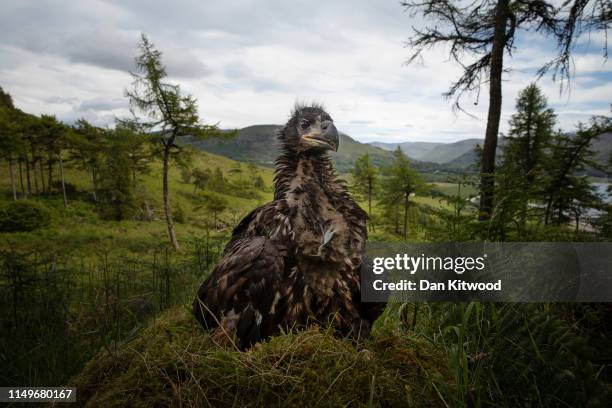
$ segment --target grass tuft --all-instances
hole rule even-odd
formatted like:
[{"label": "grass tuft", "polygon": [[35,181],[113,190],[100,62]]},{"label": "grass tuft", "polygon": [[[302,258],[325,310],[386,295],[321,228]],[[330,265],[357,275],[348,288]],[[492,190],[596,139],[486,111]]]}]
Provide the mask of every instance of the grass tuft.
[{"label": "grass tuft", "polygon": [[160,315],[139,337],[120,346],[117,351],[101,350],[72,382],[78,389],[78,401],[85,406],[124,407],[180,406],[243,407],[276,406],[339,407],[344,406],[433,407],[446,406],[435,385],[436,381],[448,382],[446,356],[442,350],[424,340],[382,330],[371,340],[359,347],[348,340],[335,338],[329,330],[322,330],[315,327],[300,331],[293,331],[275,337],[244,352],[235,351],[230,345],[218,345],[211,337],[210,332],[203,330],[186,310],[174,309]]}]

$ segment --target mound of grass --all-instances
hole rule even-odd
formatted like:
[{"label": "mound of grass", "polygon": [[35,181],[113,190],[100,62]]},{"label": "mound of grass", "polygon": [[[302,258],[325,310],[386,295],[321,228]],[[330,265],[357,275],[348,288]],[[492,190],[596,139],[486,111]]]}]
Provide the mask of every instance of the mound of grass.
[{"label": "mound of grass", "polygon": [[135,339],[119,346],[114,350],[102,350],[73,381],[78,390],[77,400],[84,406],[124,407],[183,406],[243,407],[278,406],[312,407],[361,406],[406,407],[434,407],[446,405],[439,390],[449,387],[445,353],[425,341],[380,331],[374,338],[360,348],[349,341],[335,338],[329,331],[314,328],[280,335],[245,352],[236,351],[228,341],[226,346],[217,344],[209,332],[202,329],[187,311],[175,308],[161,315]]}]

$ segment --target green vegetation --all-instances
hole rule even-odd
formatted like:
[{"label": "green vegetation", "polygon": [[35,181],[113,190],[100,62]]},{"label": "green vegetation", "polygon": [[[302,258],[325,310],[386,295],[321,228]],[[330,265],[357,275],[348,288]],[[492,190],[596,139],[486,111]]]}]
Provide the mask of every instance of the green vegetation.
[{"label": "green vegetation", "polygon": [[[235,225],[252,209],[272,199],[273,170],[192,148],[223,145],[217,140],[193,141],[218,131],[199,124],[193,99],[181,96],[179,88],[159,82],[165,75],[158,53],[143,39],[144,95],[132,93],[131,100],[143,110],[141,121],[122,121],[111,129],[101,129],[81,119],[70,127],[51,116],[38,117],[16,110],[7,94],[0,92],[0,144],[3,148],[0,169],[0,286],[0,380],[7,385],[77,385],[81,403],[90,406],[259,406],[263,405],[332,406],[606,406],[610,396],[610,309],[605,305],[523,305],[420,303],[390,304],[366,343],[358,344],[331,336],[331,330],[316,327],[282,334],[244,353],[236,351],[229,336],[201,329],[186,310],[198,286],[214,264]],[[347,141],[350,184],[371,216],[370,241],[585,240],[610,240],[611,207],[595,195],[585,174],[593,164],[592,142],[610,129],[609,118],[596,118],[573,134],[554,133],[554,115],[534,85],[521,93],[494,183],[495,205],[488,221],[479,221],[475,200],[479,191],[478,174],[425,174],[423,164],[411,160],[399,148],[393,153]],[[167,95],[184,123],[173,122],[154,95]],[[596,216],[584,216],[593,207],[599,211]],[[156,119],[167,124],[156,130]],[[270,143],[260,143],[270,153]]]},{"label": "green vegetation", "polygon": [[243,353],[234,348],[230,339],[211,336],[210,332],[204,332],[189,313],[181,309],[174,309],[163,314],[137,338],[117,349],[99,353],[73,381],[86,406],[167,406],[171,405],[223,407],[237,406],[246,407],[276,406],[319,407],[353,406],[426,407],[444,407],[446,402],[439,390],[448,388],[449,379],[443,350],[424,339],[383,330],[375,339],[358,347],[349,341],[335,338],[331,331],[317,328],[280,335]]},{"label": "green vegetation", "polygon": [[24,202],[11,202],[4,205],[0,210],[0,232],[28,232],[48,226],[51,220],[51,212],[43,205],[39,203],[26,201]]},{"label": "green vegetation", "polygon": [[182,136],[188,135],[198,138],[207,138],[221,135],[216,126],[204,125],[200,121],[196,99],[189,95],[185,95],[180,91],[180,86],[163,82],[167,75],[166,70],[161,60],[161,52],[157,50],[143,33],[139,45],[141,53],[136,59],[136,66],[141,74],[132,74],[134,78],[134,89],[125,93],[129,98],[132,112],[138,111],[142,116],[131,121],[125,121],[124,125],[146,132],[157,131],[154,141],[157,146],[152,149],[152,153],[162,157],[162,190],[164,215],[166,220],[169,239],[173,247],[178,251],[179,245],[174,229],[168,179],[170,161],[177,161],[181,164],[185,159],[183,150],[177,139]]},{"label": "green vegetation", "polygon": [[355,165],[352,174],[353,185],[352,186],[352,191],[356,194],[364,197],[368,204],[368,213],[371,218],[372,212],[372,200],[378,191],[380,182],[377,168],[371,164],[368,152],[355,161]]},{"label": "green vegetation", "polygon": [[[553,80],[560,74],[563,89],[563,80],[570,80],[572,69],[572,55],[576,39],[586,32],[597,30],[607,31],[610,20],[610,8],[608,3],[588,0],[567,1],[560,4],[541,0],[535,4],[526,4],[520,1],[502,0],[495,2],[477,1],[464,5],[452,1],[425,0],[420,2],[408,1],[400,2],[409,12],[431,21],[423,27],[413,27],[413,34],[406,45],[414,50],[409,63],[420,59],[424,51],[439,45],[448,45],[449,58],[455,61],[462,69],[462,73],[445,94],[447,98],[455,98],[455,109],[461,110],[460,96],[476,90],[480,93],[481,84],[487,83],[489,89],[487,125],[479,162],[480,174],[480,196],[479,217],[480,221],[488,221],[494,212],[496,160],[502,105],[502,78],[504,71],[504,57],[513,55],[515,40],[521,31],[532,31],[553,39],[552,43],[556,44],[555,57],[541,66],[538,72],[541,76],[550,70],[554,71]],[[607,58],[607,43],[603,50],[603,57]]]}]

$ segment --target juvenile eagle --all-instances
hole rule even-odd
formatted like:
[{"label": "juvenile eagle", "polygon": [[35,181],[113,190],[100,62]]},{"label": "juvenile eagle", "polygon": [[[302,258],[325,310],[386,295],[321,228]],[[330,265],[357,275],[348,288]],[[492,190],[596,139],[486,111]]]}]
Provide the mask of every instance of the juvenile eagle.
[{"label": "juvenile eagle", "polygon": [[338,335],[360,338],[368,334],[372,324],[382,311],[382,305],[360,303],[360,272],[363,251],[367,236],[366,223],[367,215],[349,195],[344,182],[338,180],[327,153],[328,149],[337,151],[339,143],[338,133],[331,117],[320,106],[306,107],[298,106],[285,126],[278,133],[280,154],[276,162],[274,200],[252,211],[237,226],[219,261],[209,278],[204,281],[193,304],[195,316],[204,327],[211,328],[221,325],[226,333],[235,333],[239,348],[244,349],[279,332],[280,328],[300,327],[310,323],[326,324],[330,321]]}]

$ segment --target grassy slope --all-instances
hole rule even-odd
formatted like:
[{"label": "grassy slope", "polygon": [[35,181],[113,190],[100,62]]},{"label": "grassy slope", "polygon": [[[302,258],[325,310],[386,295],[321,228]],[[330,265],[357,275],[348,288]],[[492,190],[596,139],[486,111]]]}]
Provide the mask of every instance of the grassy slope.
[{"label": "grassy slope", "polygon": [[[3,234],[4,238],[19,242],[23,246],[43,245],[77,249],[98,248],[101,244],[135,251],[155,242],[166,242],[166,226],[161,217],[161,163],[153,162],[150,173],[138,177],[139,191],[146,196],[157,218],[153,222],[126,221],[118,222],[100,220],[92,203],[80,200],[70,200],[70,208],[64,209],[60,197],[35,197],[54,209],[54,221],[49,229],[21,234]],[[196,209],[197,205],[188,197],[193,191],[193,186],[182,182],[180,178],[180,170],[174,165],[170,172],[170,180],[171,202],[173,206],[180,206],[186,214],[188,220],[184,224],[176,223],[176,228],[179,239],[203,233],[203,220],[211,216],[202,209]],[[272,172],[269,168],[258,167],[258,172],[264,180],[267,190],[260,193],[260,199],[250,199],[221,194],[228,202],[228,208],[220,217],[225,221],[225,228],[218,232],[227,234],[232,223],[255,207],[271,199]],[[220,167],[228,178],[227,171],[234,166],[236,162],[227,158],[207,153],[196,152],[193,157],[193,167],[214,169]],[[90,192],[90,185],[88,174],[69,165],[66,170],[66,181],[76,186],[79,191]],[[0,183],[2,191],[0,202],[10,200],[8,172],[4,163],[0,168]],[[243,167],[246,179],[246,166]]]},{"label": "grassy slope", "polygon": [[[121,248],[136,252],[154,242],[161,243],[166,242],[166,226],[162,219],[161,192],[161,164],[156,161],[152,163],[150,173],[138,176],[138,192],[145,195],[157,219],[151,222],[137,221],[126,221],[118,222],[101,220],[97,214],[93,203],[71,199],[69,209],[64,209],[60,197],[36,197],[54,209],[55,219],[51,227],[45,230],[24,234],[4,234],[5,238],[10,237],[25,246],[47,246],[52,245],[61,248],[85,249],[95,247]],[[204,220],[211,216],[189,198],[193,191],[193,185],[181,182],[180,171],[176,166],[172,166],[169,179],[172,205],[181,207],[187,218],[186,223],[176,223],[176,229],[179,240],[204,233]],[[260,199],[248,199],[225,194],[221,194],[228,202],[228,207],[220,216],[222,228],[216,233],[229,235],[231,227],[252,209],[272,199],[273,169],[258,165],[258,172],[265,181],[266,191],[260,193]],[[193,155],[192,167],[213,170],[218,167],[223,171],[226,178],[235,178],[239,176],[229,176],[228,171],[235,166],[237,162],[226,157],[196,150]],[[91,189],[89,175],[68,163],[66,167],[66,181],[74,186],[86,195]],[[10,199],[10,187],[6,163],[0,163],[0,204]],[[425,197],[414,197],[415,202],[436,207],[444,205],[437,198]],[[370,233],[372,240],[398,240],[380,229]],[[453,193],[453,184],[445,183],[437,183],[439,189],[447,193]],[[249,176],[247,166],[242,162],[243,176],[246,180]],[[381,209],[374,207],[375,215],[382,215]],[[365,209],[366,205],[362,200],[360,203]],[[351,144],[345,144],[349,149]]]}]

